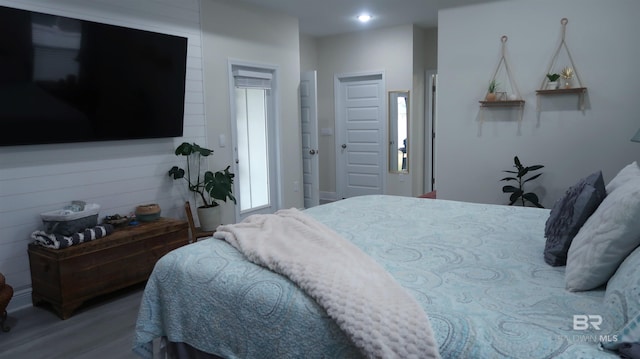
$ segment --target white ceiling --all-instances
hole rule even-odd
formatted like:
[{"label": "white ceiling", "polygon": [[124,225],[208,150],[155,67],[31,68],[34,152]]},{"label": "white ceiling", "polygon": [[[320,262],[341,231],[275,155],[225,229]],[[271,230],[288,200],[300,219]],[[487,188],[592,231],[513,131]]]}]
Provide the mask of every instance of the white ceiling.
[{"label": "white ceiling", "polygon": [[[437,27],[437,14],[439,9],[496,1],[501,0],[235,0],[284,13],[299,18],[300,33],[316,36],[324,36],[357,31],[361,30],[409,24],[415,24],[421,27],[428,28]],[[356,16],[365,11],[374,17],[370,22],[363,24],[357,21]]]}]

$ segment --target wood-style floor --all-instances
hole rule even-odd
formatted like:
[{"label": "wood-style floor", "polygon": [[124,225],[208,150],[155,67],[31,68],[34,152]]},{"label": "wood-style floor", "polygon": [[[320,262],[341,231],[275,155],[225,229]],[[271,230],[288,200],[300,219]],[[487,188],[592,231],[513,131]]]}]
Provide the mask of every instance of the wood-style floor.
[{"label": "wood-style floor", "polygon": [[134,330],[143,289],[143,284],[87,302],[67,320],[61,320],[49,307],[31,307],[10,313],[6,323],[11,327],[9,332],[0,332],[0,359],[102,359],[141,358],[131,351]]}]

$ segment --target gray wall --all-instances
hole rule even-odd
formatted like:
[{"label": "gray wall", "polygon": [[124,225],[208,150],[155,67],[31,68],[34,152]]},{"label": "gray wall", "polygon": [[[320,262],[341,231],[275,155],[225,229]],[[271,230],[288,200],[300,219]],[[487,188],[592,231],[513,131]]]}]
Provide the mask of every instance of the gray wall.
[{"label": "gray wall", "polygon": [[[278,125],[277,141],[280,161],[278,168],[270,168],[278,171],[279,184],[281,197],[279,201],[282,208],[303,207],[303,198],[301,190],[295,191],[294,181],[298,183],[298,188],[302,189],[302,164],[301,137],[299,115],[300,111],[298,89],[300,78],[300,53],[297,18],[236,4],[232,1],[202,1],[202,29],[207,121],[207,134],[212,148],[217,152],[213,162],[215,168],[223,168],[234,162],[232,143],[223,147],[219,146],[218,138],[221,133],[231,140],[230,105],[228,64],[229,60],[265,65],[277,68],[277,84],[280,97],[276,98],[278,109],[277,119]],[[234,221],[232,204],[227,202],[223,218],[224,223]]]},{"label": "gray wall", "polygon": [[[503,2],[444,10],[439,13],[438,46],[439,100],[438,104],[436,185],[439,198],[488,203],[507,203],[507,196],[501,192],[503,171],[511,168],[514,155],[518,155],[525,165],[545,164],[544,173],[534,186],[526,187],[542,196],[542,203],[549,208],[566,189],[580,178],[601,169],[607,182],[625,165],[640,158],[640,145],[628,141],[640,126],[637,98],[640,93],[640,72],[636,66],[640,55],[640,23],[636,20],[640,10],[640,3],[634,0],[607,2],[596,0],[539,0]],[[560,20],[564,17],[568,18],[566,41],[582,81],[588,89],[585,112],[578,110],[578,96],[572,95],[542,99],[542,112],[536,112],[536,93],[562,36]],[[500,57],[500,38],[507,34],[507,58],[520,91],[526,103],[522,122],[518,122],[518,115],[508,110],[488,110],[484,112],[484,122],[480,121],[479,103]],[[566,59],[557,66],[569,65]]]},{"label": "gray wall", "polygon": [[300,34],[300,61],[301,71],[312,71],[318,69],[317,58],[317,38],[309,35]]}]

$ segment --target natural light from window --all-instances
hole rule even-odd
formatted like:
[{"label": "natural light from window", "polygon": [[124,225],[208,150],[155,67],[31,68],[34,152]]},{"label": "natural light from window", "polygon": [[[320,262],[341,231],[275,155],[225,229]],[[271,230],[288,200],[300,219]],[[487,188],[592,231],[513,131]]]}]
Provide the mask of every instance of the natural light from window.
[{"label": "natural light from window", "polygon": [[269,188],[268,146],[267,123],[267,105],[266,100],[269,90],[260,88],[236,88],[236,114],[238,145],[238,178],[240,189],[240,212],[270,205]]}]

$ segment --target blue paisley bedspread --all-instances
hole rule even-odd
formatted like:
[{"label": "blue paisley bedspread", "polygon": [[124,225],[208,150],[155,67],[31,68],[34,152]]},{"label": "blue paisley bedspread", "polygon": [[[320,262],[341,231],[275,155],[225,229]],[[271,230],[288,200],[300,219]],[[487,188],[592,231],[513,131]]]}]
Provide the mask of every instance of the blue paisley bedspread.
[{"label": "blue paisley bedspread", "polygon": [[[544,225],[550,211],[543,209],[378,195],[355,197],[308,209],[304,211],[354,243],[379,263],[421,303],[429,317],[443,358],[615,358],[612,354],[599,350],[598,342],[623,324],[611,319],[602,301],[604,289],[585,292],[569,292],[564,289],[564,267],[551,267],[544,262]],[[152,357],[152,341],[163,336],[174,342],[184,342],[200,350],[227,358],[357,358],[361,355],[336,325],[316,303],[286,278],[249,262],[225,241],[207,239],[172,251],[158,261],[144,291],[135,334],[134,351],[144,357]],[[603,319],[599,329],[574,330],[574,315],[600,315]]]}]

